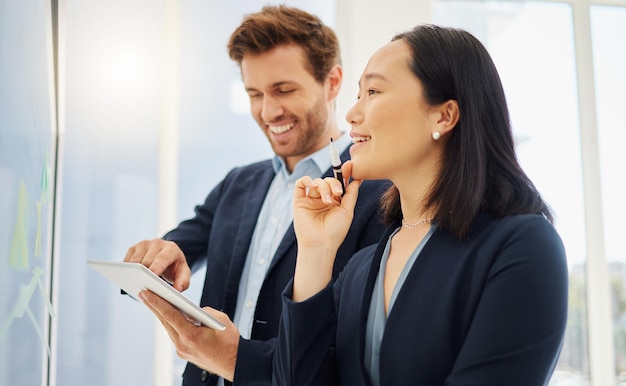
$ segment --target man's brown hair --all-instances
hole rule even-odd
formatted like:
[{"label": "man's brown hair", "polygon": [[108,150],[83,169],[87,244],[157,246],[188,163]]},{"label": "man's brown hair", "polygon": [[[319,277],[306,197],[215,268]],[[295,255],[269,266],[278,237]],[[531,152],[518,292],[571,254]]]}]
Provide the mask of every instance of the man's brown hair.
[{"label": "man's brown hair", "polygon": [[266,6],[259,12],[246,15],[240,25],[232,34],[227,45],[230,58],[240,65],[245,55],[260,55],[280,45],[295,44],[302,47],[308,60],[308,70],[318,82],[323,82],[334,65],[341,63],[339,43],[334,31],[326,25],[316,16],[296,8],[280,5],[276,6]]}]

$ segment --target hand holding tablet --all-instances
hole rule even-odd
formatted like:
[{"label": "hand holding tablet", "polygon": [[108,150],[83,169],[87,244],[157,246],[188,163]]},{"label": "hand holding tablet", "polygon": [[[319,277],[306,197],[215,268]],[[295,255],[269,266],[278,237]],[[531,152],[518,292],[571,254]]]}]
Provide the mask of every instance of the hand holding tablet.
[{"label": "hand holding tablet", "polygon": [[150,290],[177,308],[189,320],[194,323],[219,330],[224,330],[225,326],[179,292],[167,282],[155,274],[146,267],[140,263],[105,261],[87,260],[87,264],[119,287],[133,298],[138,299],[139,292],[146,290]]}]

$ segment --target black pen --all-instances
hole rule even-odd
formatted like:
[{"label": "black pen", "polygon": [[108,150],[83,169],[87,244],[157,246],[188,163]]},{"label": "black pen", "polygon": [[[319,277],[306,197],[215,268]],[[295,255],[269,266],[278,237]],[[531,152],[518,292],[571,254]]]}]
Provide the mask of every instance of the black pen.
[{"label": "black pen", "polygon": [[334,177],[341,182],[342,190],[342,197],[345,193],[345,188],[341,169],[342,165],[339,154],[331,136],[330,143],[330,147],[331,161]]}]

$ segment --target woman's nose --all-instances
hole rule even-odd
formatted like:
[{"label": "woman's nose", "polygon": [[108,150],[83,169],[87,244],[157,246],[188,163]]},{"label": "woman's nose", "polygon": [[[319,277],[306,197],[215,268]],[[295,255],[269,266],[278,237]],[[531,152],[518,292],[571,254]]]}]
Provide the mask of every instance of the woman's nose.
[{"label": "woman's nose", "polygon": [[346,121],[351,125],[356,125],[362,122],[362,114],[359,112],[358,107],[358,100],[348,111],[346,115]]}]

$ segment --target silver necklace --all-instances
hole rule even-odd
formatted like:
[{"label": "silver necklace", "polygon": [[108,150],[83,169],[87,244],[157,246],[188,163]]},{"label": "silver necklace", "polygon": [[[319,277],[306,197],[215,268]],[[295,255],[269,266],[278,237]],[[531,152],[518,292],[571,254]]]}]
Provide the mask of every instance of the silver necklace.
[{"label": "silver necklace", "polygon": [[407,223],[403,218],[402,221],[402,227],[408,228],[410,229],[415,228],[423,224],[425,224],[429,223],[434,219],[430,218],[427,218],[429,219],[422,219],[415,223]]}]

